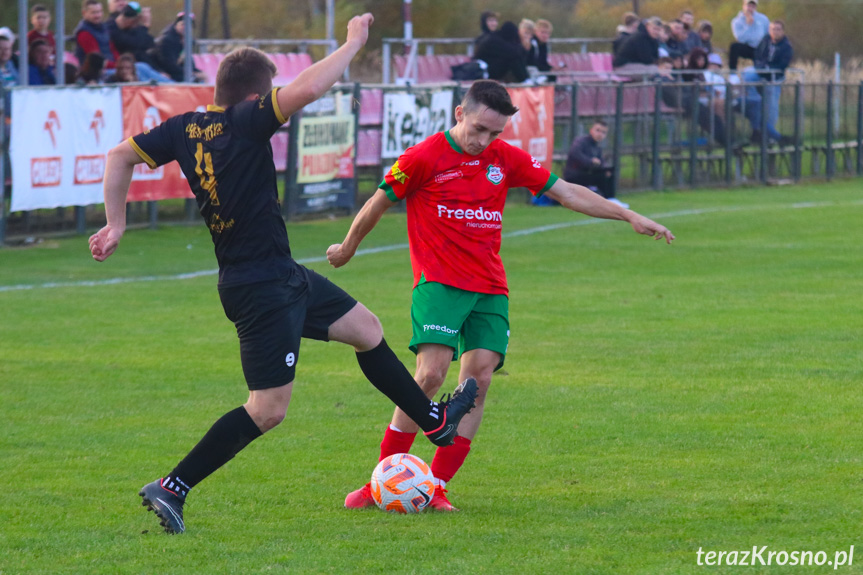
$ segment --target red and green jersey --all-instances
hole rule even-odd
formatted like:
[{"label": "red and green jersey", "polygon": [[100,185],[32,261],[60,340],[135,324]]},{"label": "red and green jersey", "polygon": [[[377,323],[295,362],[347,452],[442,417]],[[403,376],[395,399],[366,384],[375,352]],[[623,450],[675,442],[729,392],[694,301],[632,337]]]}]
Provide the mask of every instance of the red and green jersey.
[{"label": "red and green jersey", "polygon": [[499,255],[503,214],[508,188],[525,186],[535,195],[541,195],[559,179],[526,152],[501,140],[494,140],[482,154],[474,156],[463,152],[447,131],[432,136],[405,151],[388,172],[380,186],[392,201],[406,199],[408,232],[415,287],[423,279],[478,293],[508,294],[505,271]]}]

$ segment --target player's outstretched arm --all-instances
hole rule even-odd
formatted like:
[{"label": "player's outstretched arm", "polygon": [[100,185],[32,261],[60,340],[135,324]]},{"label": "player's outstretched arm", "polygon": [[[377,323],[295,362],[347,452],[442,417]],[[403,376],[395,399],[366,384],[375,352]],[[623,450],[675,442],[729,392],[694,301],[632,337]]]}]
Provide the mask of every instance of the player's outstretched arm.
[{"label": "player's outstretched arm", "polygon": [[342,76],[352,60],[363,47],[367,41],[369,28],[374,20],[372,14],[366,13],[350,20],[347,27],[347,38],[344,44],[330,55],[301,72],[292,83],[279,89],[277,93],[277,101],[281,112],[284,118],[288,118],[303,107],[315,101],[325,94]]},{"label": "player's outstretched arm", "polygon": [[94,260],[101,262],[108,258],[116,249],[126,227],[126,197],[131,182],[134,166],[144,161],[131,146],[127,140],[109,151],[106,163],[106,169],[103,184],[107,225],[89,238],[89,247]]},{"label": "player's outstretched arm", "polygon": [[609,201],[585,187],[567,182],[560,178],[546,193],[546,195],[572,210],[594,217],[627,221],[637,233],[650,236],[657,240],[664,238],[669,245],[675,238],[670,230],[646,217]]},{"label": "player's outstretched arm", "polygon": [[363,206],[355,218],[344,241],[340,244],[331,245],[327,251],[327,258],[330,264],[336,268],[343,266],[352,258],[365,236],[373,229],[387,209],[395,205],[387,196],[383,189],[378,189],[374,195]]}]

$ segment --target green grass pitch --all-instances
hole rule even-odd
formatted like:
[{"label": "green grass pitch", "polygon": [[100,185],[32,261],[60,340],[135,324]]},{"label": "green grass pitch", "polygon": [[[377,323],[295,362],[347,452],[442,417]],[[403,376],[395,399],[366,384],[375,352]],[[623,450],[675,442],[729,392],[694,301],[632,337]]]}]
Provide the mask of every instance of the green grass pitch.
[{"label": "green grass pitch", "polygon": [[[169,538],[139,503],[138,488],[170,470],[218,417],[246,400],[235,333],[221,310],[212,273],[178,280],[175,275],[215,269],[215,262],[205,226],[128,231],[117,253],[103,265],[90,260],[85,237],[50,240],[30,249],[0,249],[0,462],[4,492],[0,533],[0,574],[228,573],[537,574],[805,573],[832,572],[832,566],[698,566],[697,550],[825,551],[826,557],[859,544],[863,499],[861,385],[863,374],[863,190],[859,180],[792,187],[627,195],[634,209],[667,224],[679,238],[671,247],[637,235],[623,222],[594,222],[561,209],[510,205],[504,217],[505,236],[502,252],[510,279],[512,336],[504,374],[495,376],[482,428],[466,465],[448,487],[460,513],[405,516],[342,509],[343,497],[369,477],[392,406],[364,380],[349,347],[315,342],[303,343],[292,405],[284,424],[257,441],[192,492],[186,509],[187,534]],[[345,269],[333,270],[319,260],[329,244],[342,240],[350,219],[288,224],[294,254],[347,289],[381,318],[388,340],[412,371],[409,313],[411,276],[406,248],[357,256]],[[404,214],[387,215],[363,248],[406,244]],[[839,573],[863,573],[863,549],[850,565],[839,566]],[[418,438],[413,453],[430,461],[433,446]]]}]

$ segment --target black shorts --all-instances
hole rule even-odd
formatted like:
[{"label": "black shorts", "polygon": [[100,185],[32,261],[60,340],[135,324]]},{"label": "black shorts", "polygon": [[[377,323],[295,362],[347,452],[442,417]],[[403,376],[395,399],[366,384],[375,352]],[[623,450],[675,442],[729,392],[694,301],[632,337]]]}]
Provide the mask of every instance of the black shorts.
[{"label": "black shorts", "polygon": [[281,279],[218,289],[226,316],[235,324],[240,342],[241,363],[249,390],[257,390],[277,387],[293,382],[298,358],[301,337],[328,341],[328,327],[358,304],[356,300],[325,277],[296,263],[292,275]]}]

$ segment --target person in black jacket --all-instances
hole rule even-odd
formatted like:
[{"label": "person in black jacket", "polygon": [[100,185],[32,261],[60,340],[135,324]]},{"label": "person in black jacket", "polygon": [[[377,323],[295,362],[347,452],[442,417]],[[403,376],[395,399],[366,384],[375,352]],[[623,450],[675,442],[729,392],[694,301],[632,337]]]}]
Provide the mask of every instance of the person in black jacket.
[{"label": "person in black jacket", "polygon": [[637,74],[652,75],[659,73],[656,64],[659,57],[659,43],[658,39],[661,33],[662,21],[656,16],[640,23],[637,30],[624,41],[613,60],[614,71],[629,75]]},{"label": "person in black jacket", "polygon": [[608,124],[602,120],[595,120],[587,135],[578,137],[574,140],[569,151],[563,174],[563,179],[568,182],[578,184],[592,189],[605,198],[625,208],[630,207],[616,199],[616,191],[614,185],[614,167],[603,164],[601,142],[606,138],[608,131]]},{"label": "person in black jacket", "polygon": [[[174,22],[166,27],[155,41],[155,45],[148,53],[155,63],[156,67],[167,74],[173,81],[180,82],[184,80],[183,60],[184,38],[184,12],[177,15]],[[190,16],[194,23],[194,15]],[[197,78],[198,70],[194,70]]]},{"label": "person in black jacket", "polygon": [[129,53],[133,55],[135,60],[136,76],[142,81],[172,82],[166,74],[161,74],[149,52],[156,44],[147,26],[141,24],[142,9],[139,3],[135,1],[130,1],[124,6],[114,19],[107,21],[106,25],[109,31],[112,44],[119,53]]},{"label": "person in black jacket", "polygon": [[474,45],[477,46],[492,33],[498,29],[499,21],[499,15],[497,12],[489,11],[483,11],[480,17],[480,22],[481,34],[474,40]]},{"label": "person in black jacket", "polygon": [[475,58],[483,61],[487,64],[488,78],[504,82],[525,82],[529,76],[526,66],[526,52],[521,45],[518,28],[512,21],[506,21],[499,30],[492,33],[476,47]]}]

